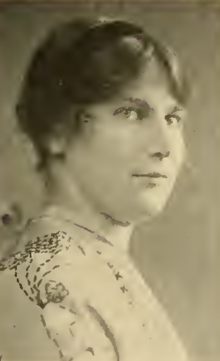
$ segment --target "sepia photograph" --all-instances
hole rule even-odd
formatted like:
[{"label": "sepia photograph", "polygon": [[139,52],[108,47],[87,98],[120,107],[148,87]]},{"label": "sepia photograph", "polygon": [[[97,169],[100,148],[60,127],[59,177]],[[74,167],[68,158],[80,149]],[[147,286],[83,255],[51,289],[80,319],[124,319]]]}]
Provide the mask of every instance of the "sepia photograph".
[{"label": "sepia photograph", "polygon": [[218,244],[219,182],[218,162],[219,140],[219,32],[220,8],[217,3],[173,2],[51,2],[42,1],[0,2],[0,294],[0,361],[220,361],[220,316],[218,302],[220,298],[220,257]]}]

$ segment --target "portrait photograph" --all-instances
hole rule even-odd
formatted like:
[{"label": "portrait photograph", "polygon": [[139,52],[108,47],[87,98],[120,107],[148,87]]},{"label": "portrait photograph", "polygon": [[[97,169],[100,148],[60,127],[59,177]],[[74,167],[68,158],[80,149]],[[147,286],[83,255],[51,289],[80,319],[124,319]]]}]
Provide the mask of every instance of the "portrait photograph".
[{"label": "portrait photograph", "polygon": [[220,107],[219,56],[220,8],[217,3],[181,2],[109,2],[102,1],[54,2],[53,1],[0,2],[0,293],[0,361],[220,361],[220,355],[220,275],[220,256],[218,244],[219,184],[218,155],[220,151],[219,132]]}]

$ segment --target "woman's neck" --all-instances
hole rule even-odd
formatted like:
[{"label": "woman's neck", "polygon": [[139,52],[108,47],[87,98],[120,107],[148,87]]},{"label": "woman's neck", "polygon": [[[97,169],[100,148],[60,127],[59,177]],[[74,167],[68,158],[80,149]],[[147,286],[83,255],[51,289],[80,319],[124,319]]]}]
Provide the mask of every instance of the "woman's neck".
[{"label": "woman's neck", "polygon": [[[98,235],[105,238],[106,240],[110,242],[118,249],[124,252],[128,252],[129,250],[130,239],[133,232],[133,226],[128,222],[124,223],[117,219],[114,219],[113,215],[109,214],[103,210],[98,210],[94,205],[92,206],[90,201],[86,197],[86,196],[79,186],[62,171],[62,177],[60,180],[56,178],[56,182],[46,195],[46,201],[43,207],[56,209],[56,213],[62,219],[67,217],[72,219],[74,223],[95,232],[96,238]],[[91,238],[91,232],[84,232]]]}]

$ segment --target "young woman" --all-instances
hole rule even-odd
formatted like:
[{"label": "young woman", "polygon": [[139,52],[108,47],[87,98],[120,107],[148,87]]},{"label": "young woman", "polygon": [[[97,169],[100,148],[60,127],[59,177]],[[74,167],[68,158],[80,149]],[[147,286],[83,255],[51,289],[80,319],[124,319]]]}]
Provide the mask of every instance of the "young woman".
[{"label": "young woman", "polygon": [[187,92],[177,66],[176,55],[152,38],[140,27],[124,20],[96,21],[79,19],[59,26],[51,32],[35,53],[26,74],[17,108],[17,114],[20,127],[29,137],[35,149],[39,161],[38,170],[45,184],[45,202],[42,208],[42,214],[27,222],[22,241],[17,252],[1,262],[1,308],[8,323],[1,322],[0,349],[5,361],[95,360],[146,361],[185,361],[189,358],[165,312],[135,267],[129,253],[129,242],[134,230],[140,223],[149,221],[163,210],[171,193],[185,156],[185,148],[182,131],[184,118]]}]

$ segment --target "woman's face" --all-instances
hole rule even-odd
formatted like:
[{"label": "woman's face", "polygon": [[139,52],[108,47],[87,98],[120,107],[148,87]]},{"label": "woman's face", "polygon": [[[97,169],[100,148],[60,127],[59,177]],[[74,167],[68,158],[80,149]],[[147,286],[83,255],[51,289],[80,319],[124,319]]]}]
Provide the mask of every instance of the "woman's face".
[{"label": "woman's face", "polygon": [[[143,72],[143,76],[134,82],[116,99],[87,108],[85,118],[81,120],[83,124],[82,135],[73,141],[67,159],[68,172],[76,179],[85,195],[98,207],[100,212],[104,212],[123,221],[127,221],[145,219],[158,213],[163,209],[171,193],[184,158],[185,149],[182,132],[184,110],[169,93],[166,85],[159,76],[157,80],[151,71],[150,75]],[[138,107],[136,99],[147,102],[149,106],[142,120],[137,119],[137,111]],[[165,117],[172,112],[177,118]],[[115,110],[125,107],[121,112]],[[175,111],[175,107],[183,110]],[[134,110],[128,110],[129,106]],[[131,176],[135,174],[140,176]]]}]

